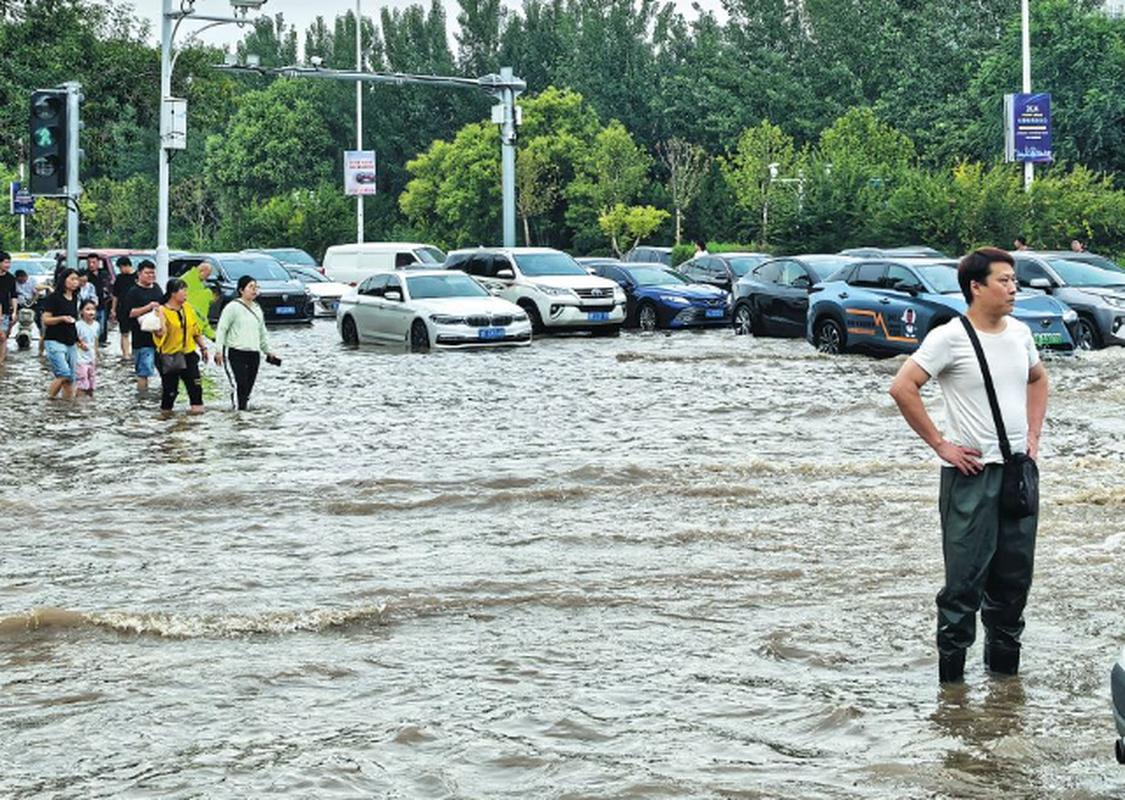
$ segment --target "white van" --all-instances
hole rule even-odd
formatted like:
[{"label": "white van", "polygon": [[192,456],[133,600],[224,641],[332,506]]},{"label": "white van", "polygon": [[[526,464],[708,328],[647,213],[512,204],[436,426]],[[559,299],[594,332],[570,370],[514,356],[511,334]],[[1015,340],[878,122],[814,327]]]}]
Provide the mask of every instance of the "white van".
[{"label": "white van", "polygon": [[330,280],[354,286],[372,274],[389,271],[415,264],[420,264],[431,268],[443,263],[446,257],[444,252],[433,246],[417,243],[389,242],[335,245],[328,248],[323,259],[323,273]]}]

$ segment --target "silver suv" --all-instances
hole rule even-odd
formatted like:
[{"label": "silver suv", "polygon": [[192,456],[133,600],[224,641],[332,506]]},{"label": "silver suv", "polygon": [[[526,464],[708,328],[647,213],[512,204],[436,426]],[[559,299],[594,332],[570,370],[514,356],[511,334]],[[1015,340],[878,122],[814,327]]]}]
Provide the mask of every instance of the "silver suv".
[{"label": "silver suv", "polygon": [[569,255],[551,248],[477,248],[451,252],[445,262],[446,269],[458,269],[475,277],[497,296],[515,303],[526,311],[536,332],[547,330],[588,330],[599,335],[616,335],[625,319],[626,294],[615,282],[592,275]]}]

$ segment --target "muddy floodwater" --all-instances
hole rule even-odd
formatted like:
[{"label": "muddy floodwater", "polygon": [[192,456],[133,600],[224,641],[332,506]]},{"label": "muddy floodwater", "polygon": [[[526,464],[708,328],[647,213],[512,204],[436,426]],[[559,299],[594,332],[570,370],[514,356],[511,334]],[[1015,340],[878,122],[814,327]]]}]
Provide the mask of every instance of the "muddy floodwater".
[{"label": "muddy floodwater", "polygon": [[344,349],[331,322],[274,334],[283,366],[264,368],[250,414],[225,412],[221,376],[212,366],[205,416],[160,421],[156,393],[140,402],[118,357],[108,358],[93,402],[46,403],[46,367],[32,355],[13,353],[0,376],[4,485],[0,493],[0,798],[1043,798],[1121,798],[1125,773],[1114,761],[1107,674],[1125,639],[1125,350],[1049,360],[1051,404],[1042,450],[1044,504],[1021,678],[989,679],[974,646],[964,689],[938,691],[933,602],[941,580],[937,463],[902,421],[886,391],[899,361],[820,356],[805,342],[737,337],[730,332],[545,339],[522,351],[417,355],[385,349]]}]

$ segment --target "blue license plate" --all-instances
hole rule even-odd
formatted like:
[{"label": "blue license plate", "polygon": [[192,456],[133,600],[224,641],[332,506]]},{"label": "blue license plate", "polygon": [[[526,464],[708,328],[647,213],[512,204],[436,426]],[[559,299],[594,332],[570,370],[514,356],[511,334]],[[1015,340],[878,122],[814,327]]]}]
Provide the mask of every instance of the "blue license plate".
[{"label": "blue license plate", "polygon": [[706,309],[706,317],[711,318],[721,318],[724,313],[722,309]]},{"label": "blue license plate", "polygon": [[595,322],[604,322],[609,320],[609,312],[588,312],[588,321]]},{"label": "blue license plate", "polygon": [[494,340],[503,338],[505,336],[505,332],[504,328],[483,328],[478,330],[478,337],[483,340]]},{"label": "blue license plate", "polygon": [[291,315],[296,314],[296,307],[290,306],[278,306],[275,310],[276,313],[280,315]]}]

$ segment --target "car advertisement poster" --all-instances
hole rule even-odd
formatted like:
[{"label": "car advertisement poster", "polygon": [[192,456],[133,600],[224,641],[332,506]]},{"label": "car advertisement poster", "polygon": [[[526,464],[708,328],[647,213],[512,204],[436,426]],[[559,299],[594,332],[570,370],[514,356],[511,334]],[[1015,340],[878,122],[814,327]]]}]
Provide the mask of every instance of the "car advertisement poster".
[{"label": "car advertisement poster", "polygon": [[1051,95],[1047,93],[1005,95],[1005,161],[1044,163],[1053,162],[1051,134]]},{"label": "car advertisement poster", "polygon": [[344,151],[344,168],[345,190],[346,195],[352,196],[373,195],[377,193],[376,182],[377,175],[375,151]]}]

